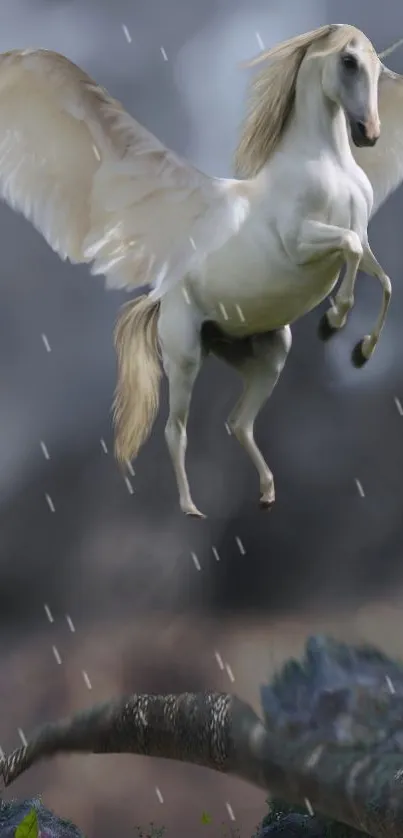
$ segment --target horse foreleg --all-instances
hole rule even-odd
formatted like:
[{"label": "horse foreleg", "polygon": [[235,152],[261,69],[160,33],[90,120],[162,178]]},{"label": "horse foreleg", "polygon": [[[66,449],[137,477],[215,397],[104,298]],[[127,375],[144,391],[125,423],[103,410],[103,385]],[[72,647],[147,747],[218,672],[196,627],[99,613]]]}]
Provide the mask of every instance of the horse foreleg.
[{"label": "horse foreleg", "polygon": [[355,275],[351,272],[347,271],[334,298],[334,302],[325,314],[325,317],[331,332],[340,330],[346,323],[348,315],[354,304],[354,289],[357,273]]},{"label": "horse foreleg", "polygon": [[168,379],[169,389],[169,414],[165,429],[165,437],[175,474],[179,495],[180,507],[185,514],[197,517],[205,517],[193,503],[186,471],[185,460],[187,444],[187,422],[193,388],[202,362],[202,353],[199,324],[191,306],[180,300],[175,300],[171,306],[167,298],[161,308],[159,323],[159,335],[164,369]]},{"label": "horse foreleg", "polygon": [[287,326],[282,329],[268,334],[255,336],[251,342],[253,355],[233,364],[241,374],[244,382],[244,388],[243,393],[231,414],[228,421],[229,426],[235,437],[244,448],[258,472],[260,481],[260,503],[263,508],[269,508],[274,502],[275,498],[274,477],[254,439],[254,422],[259,412],[272,393],[285,363],[292,341],[290,328]]},{"label": "horse foreleg", "polygon": [[332,306],[324,315],[320,324],[319,335],[326,338],[335,331],[343,327],[346,321],[348,313],[354,305],[354,292],[359,266],[364,254],[364,250],[357,234],[353,231],[317,221],[307,220],[302,223],[296,249],[297,260],[299,264],[308,264],[312,258],[316,259],[318,256],[340,252],[343,256],[346,264],[346,272]]},{"label": "horse foreleg", "polygon": [[356,346],[353,353],[353,361],[356,366],[362,366],[372,355],[378,341],[386,319],[388,309],[390,302],[392,289],[390,280],[375,257],[367,243],[364,247],[364,252],[360,267],[364,271],[368,274],[377,278],[381,284],[383,294],[381,308],[374,328],[371,334],[365,336]]},{"label": "horse foreleg", "polygon": [[318,332],[321,339],[326,341],[330,338],[346,324],[347,317],[354,304],[354,288],[358,272],[355,273],[347,270],[332,304],[320,320]]}]

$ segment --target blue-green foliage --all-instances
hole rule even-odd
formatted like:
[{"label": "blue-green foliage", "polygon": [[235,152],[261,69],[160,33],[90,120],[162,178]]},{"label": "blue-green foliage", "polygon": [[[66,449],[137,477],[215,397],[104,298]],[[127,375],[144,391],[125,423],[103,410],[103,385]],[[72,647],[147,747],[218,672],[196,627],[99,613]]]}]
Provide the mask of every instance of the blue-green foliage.
[{"label": "blue-green foliage", "polygon": [[275,800],[269,802],[269,812],[262,822],[260,829],[257,833],[256,838],[365,838],[366,834],[335,821],[320,816],[316,814],[312,817],[307,813],[306,808],[289,805],[283,801]]},{"label": "blue-green foliage", "polygon": [[[43,838],[84,838],[83,833],[70,821],[58,817],[43,806],[39,798],[34,798],[22,801],[13,800],[8,802],[0,801],[0,838],[37,838],[38,832],[42,833]],[[30,825],[31,825],[31,832],[23,831]]]}]

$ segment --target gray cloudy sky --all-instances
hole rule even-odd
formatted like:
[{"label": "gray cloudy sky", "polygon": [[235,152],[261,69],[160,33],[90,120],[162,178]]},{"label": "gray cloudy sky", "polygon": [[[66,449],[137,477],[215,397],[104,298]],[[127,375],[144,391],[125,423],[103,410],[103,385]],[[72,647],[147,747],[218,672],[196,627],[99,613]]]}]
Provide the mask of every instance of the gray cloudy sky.
[{"label": "gray cloudy sky", "polygon": [[[197,385],[189,427],[189,472],[196,502],[209,516],[205,522],[186,521],[178,511],[175,487],[163,439],[167,391],[152,438],[138,458],[131,496],[112,459],[110,409],[116,375],[111,332],[124,294],[106,293],[100,280],[91,278],[85,269],[62,264],[24,220],[0,205],[0,539],[1,703],[0,744],[13,747],[18,725],[28,731],[33,724],[121,690],[227,687],[213,660],[216,644],[233,632],[232,654],[241,672],[244,653],[253,662],[254,642],[242,643],[243,628],[257,620],[271,626],[277,614],[331,605],[335,613],[398,588],[401,582],[403,423],[393,399],[403,395],[402,350],[403,289],[401,279],[403,189],[380,211],[371,231],[372,248],[395,284],[389,320],[374,358],[365,370],[355,371],[348,360],[352,347],[375,317],[381,291],[373,279],[361,279],[355,309],[344,332],[326,347],[317,340],[318,311],[295,325],[293,351],[274,397],[258,421],[258,434],[277,481],[277,505],[269,516],[259,512],[256,474],[223,425],[240,386],[233,373],[213,360],[208,361]],[[266,46],[326,22],[351,22],[363,28],[380,50],[403,33],[399,1],[381,4],[285,0],[2,0],[0,11],[0,50],[31,46],[59,50],[85,68],[164,142],[209,173],[227,175],[243,109],[247,75],[238,65],[259,51],[257,32]],[[105,838],[120,806],[119,834],[128,835],[134,822],[127,761],[115,761],[114,783],[96,758],[89,763],[75,760],[59,774],[47,769],[19,783],[19,793],[45,790],[47,802],[72,815],[90,835]],[[217,787],[204,771],[192,775],[191,791],[186,776],[169,772],[172,823],[183,825],[186,810],[206,806],[203,789]],[[155,820],[154,768],[136,761],[136,785],[143,819],[149,810]],[[236,688],[245,695],[261,673],[260,665],[237,678]],[[252,790],[243,799],[253,821],[256,802]],[[390,66],[403,72],[403,50],[393,56]],[[63,663],[57,666],[50,648],[61,643]],[[93,680],[92,693],[86,689],[80,670],[87,669]],[[43,603],[50,603],[56,623],[47,624]],[[183,655],[172,641],[179,620]],[[68,631],[66,613],[77,623],[76,635]],[[202,569],[197,573],[190,555],[196,552]],[[356,477],[364,487],[365,499],[357,493]],[[51,459],[44,458],[40,441],[45,441]],[[247,552],[241,555],[235,538],[240,538]],[[47,353],[41,335],[45,334],[52,349]],[[130,32],[131,44],[124,38],[123,24]],[[106,781],[111,791],[103,796]]]}]

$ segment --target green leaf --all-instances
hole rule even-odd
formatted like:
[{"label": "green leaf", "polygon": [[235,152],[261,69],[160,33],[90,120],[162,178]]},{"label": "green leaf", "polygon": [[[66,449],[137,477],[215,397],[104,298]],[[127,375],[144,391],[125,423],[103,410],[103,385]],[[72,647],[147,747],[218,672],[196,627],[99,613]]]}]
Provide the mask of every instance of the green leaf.
[{"label": "green leaf", "polygon": [[15,832],[15,838],[38,838],[39,834],[39,828],[36,809],[32,809],[19,825]]},{"label": "green leaf", "polygon": [[211,820],[211,816],[206,812],[203,812],[201,818],[201,823],[205,825],[210,824],[212,819]]}]

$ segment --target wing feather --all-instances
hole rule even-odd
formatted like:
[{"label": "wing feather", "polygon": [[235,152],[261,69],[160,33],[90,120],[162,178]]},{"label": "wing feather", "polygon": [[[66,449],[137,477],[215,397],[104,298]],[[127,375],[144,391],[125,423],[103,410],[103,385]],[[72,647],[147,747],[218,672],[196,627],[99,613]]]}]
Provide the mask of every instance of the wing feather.
[{"label": "wing feather", "polygon": [[50,246],[64,259],[68,258],[73,262],[92,262],[92,273],[106,275],[108,286],[133,288],[148,284],[154,287],[153,296],[159,297],[188,271],[198,266],[209,253],[223,244],[240,229],[249,212],[249,186],[247,182],[208,177],[170,151],[124,110],[122,106],[80,69],[62,55],[44,49],[7,52],[0,56],[0,196],[16,210],[22,212],[42,234]]},{"label": "wing feather", "polygon": [[393,72],[384,66],[379,79],[378,94],[378,107],[381,124],[381,134],[377,143],[373,148],[358,148],[351,144],[352,151],[356,161],[368,176],[374,192],[374,201],[372,211],[372,217],[392,192],[396,190],[403,180],[403,76]]}]

